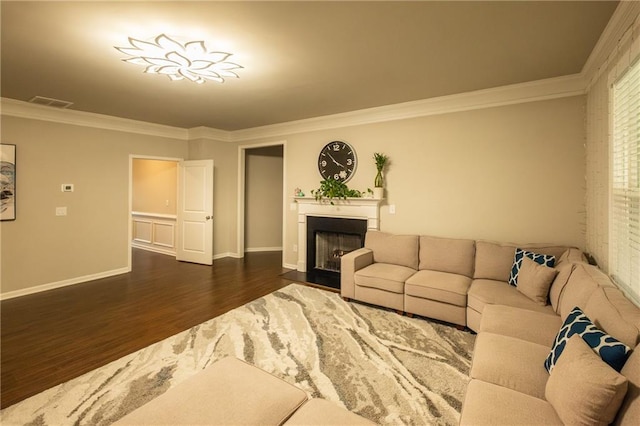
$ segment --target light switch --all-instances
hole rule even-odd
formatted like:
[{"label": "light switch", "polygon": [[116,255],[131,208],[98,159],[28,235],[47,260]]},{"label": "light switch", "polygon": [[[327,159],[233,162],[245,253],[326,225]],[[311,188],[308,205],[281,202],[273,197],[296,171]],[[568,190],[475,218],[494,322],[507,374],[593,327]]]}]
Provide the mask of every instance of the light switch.
[{"label": "light switch", "polygon": [[61,191],[64,192],[73,192],[74,190],[74,185],[72,184],[62,184],[61,187]]},{"label": "light switch", "polygon": [[67,214],[67,207],[56,207],[56,216],[66,216]]},{"label": "light switch", "polygon": [[395,214],[396,212],[396,206],[394,204],[390,204],[392,205],[389,205],[389,214]]}]

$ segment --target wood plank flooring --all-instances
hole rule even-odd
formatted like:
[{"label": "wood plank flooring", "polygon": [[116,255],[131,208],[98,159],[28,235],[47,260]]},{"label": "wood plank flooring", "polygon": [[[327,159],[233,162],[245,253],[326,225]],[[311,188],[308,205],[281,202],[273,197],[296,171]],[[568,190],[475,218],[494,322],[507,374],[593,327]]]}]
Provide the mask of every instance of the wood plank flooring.
[{"label": "wood plank flooring", "polygon": [[225,258],[215,261],[213,267],[179,262],[169,256],[134,249],[130,273],[0,302],[1,338],[1,358],[0,365],[1,407],[6,407],[184,330],[286,286],[293,281],[279,276],[288,270],[281,267],[281,252],[247,253],[244,259]]}]

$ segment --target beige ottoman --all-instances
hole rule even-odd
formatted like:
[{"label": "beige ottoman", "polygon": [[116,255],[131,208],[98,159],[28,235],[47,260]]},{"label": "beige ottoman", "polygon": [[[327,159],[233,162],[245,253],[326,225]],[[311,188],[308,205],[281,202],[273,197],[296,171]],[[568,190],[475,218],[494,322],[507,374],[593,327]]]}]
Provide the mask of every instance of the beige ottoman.
[{"label": "beige ottoman", "polygon": [[201,425],[281,425],[307,400],[306,392],[262,370],[237,359],[229,357],[221,360],[184,381],[153,400],[120,419],[115,425],[177,425],[182,424]]},{"label": "beige ottoman", "polygon": [[329,401],[321,399],[311,399],[295,412],[285,424],[288,426],[313,426],[328,425],[371,426],[376,424],[358,415],[336,405]]}]

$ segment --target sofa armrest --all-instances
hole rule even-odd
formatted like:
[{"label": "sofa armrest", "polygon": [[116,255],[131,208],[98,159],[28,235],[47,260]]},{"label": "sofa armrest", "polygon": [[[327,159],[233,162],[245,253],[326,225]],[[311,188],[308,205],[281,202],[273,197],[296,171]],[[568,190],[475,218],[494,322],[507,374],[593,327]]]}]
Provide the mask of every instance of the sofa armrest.
[{"label": "sofa armrest", "polygon": [[366,248],[360,248],[344,255],[341,259],[341,296],[347,298],[355,298],[355,287],[354,276],[355,272],[373,263],[373,251]]}]

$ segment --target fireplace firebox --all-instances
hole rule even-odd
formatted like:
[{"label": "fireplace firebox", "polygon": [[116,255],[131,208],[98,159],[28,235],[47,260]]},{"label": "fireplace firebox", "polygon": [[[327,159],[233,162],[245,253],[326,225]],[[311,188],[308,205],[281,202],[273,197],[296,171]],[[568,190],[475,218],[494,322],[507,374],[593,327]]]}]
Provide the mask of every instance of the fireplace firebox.
[{"label": "fireplace firebox", "polygon": [[340,285],[340,264],[342,256],[364,246],[364,240],[367,229],[367,220],[332,217],[307,216],[307,281],[339,289]]}]

